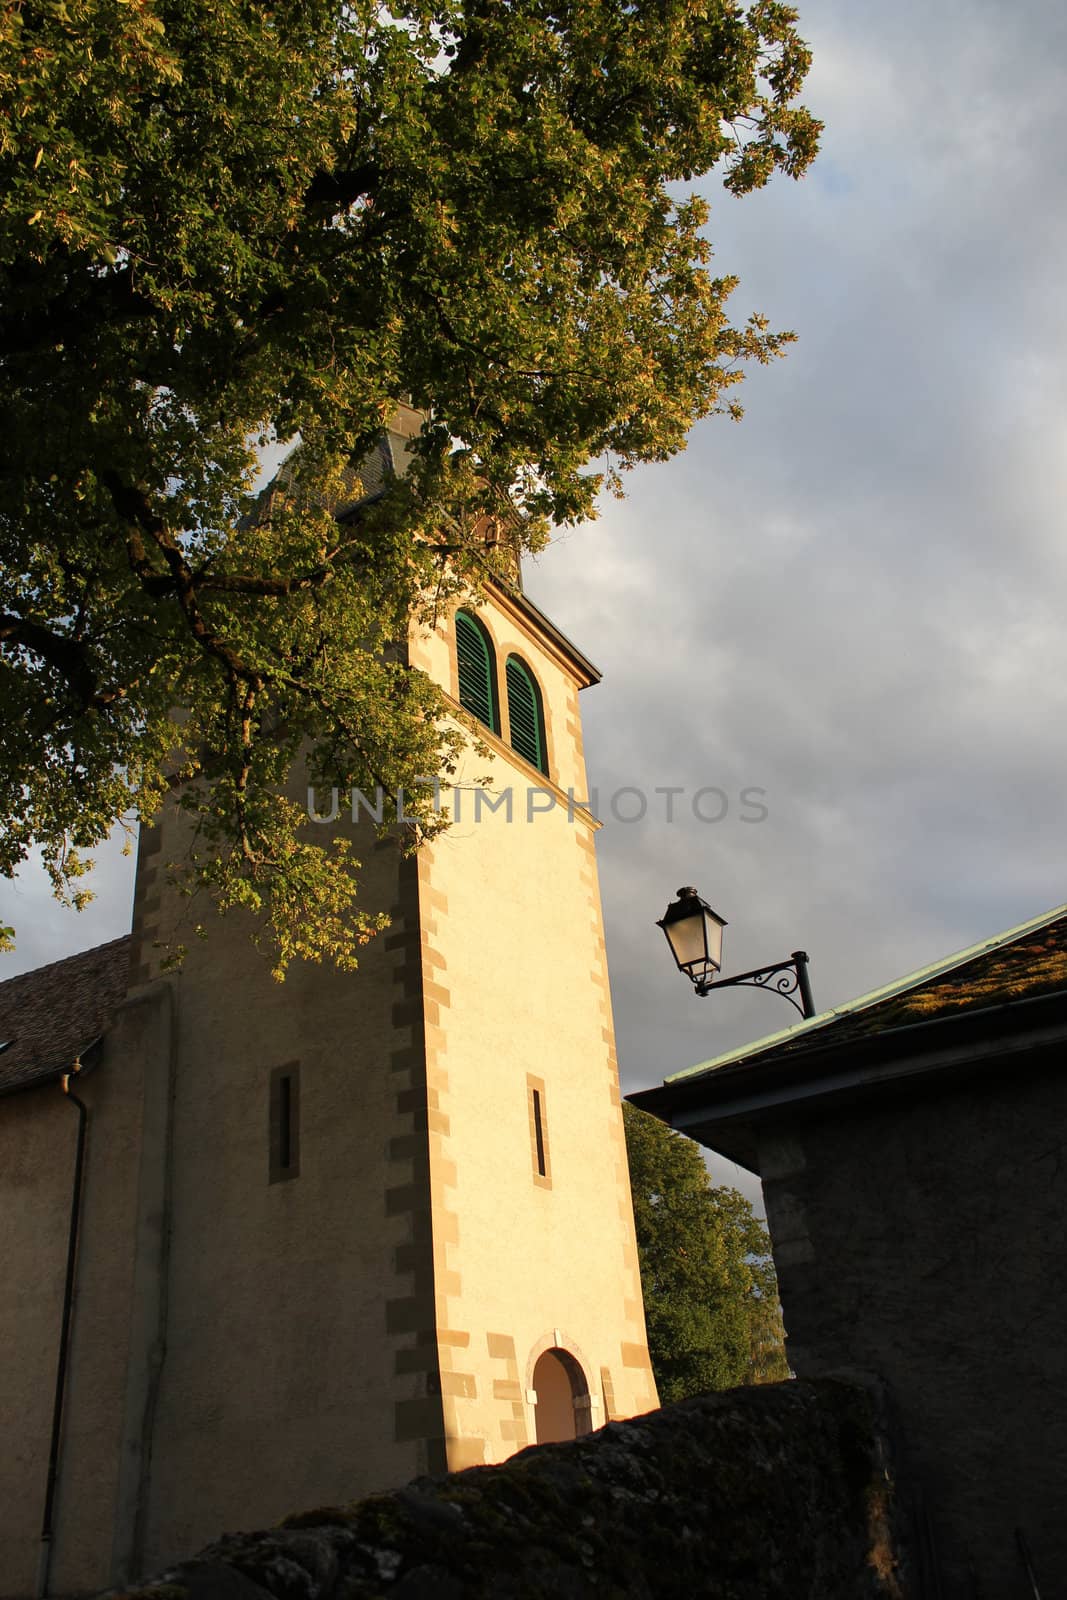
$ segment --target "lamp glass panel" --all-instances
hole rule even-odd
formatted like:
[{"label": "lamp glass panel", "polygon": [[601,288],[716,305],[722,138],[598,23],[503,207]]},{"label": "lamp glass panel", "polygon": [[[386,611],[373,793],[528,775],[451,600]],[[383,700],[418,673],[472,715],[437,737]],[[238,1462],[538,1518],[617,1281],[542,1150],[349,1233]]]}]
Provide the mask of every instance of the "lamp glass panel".
[{"label": "lamp glass panel", "polygon": [[707,950],[705,940],[705,916],[701,908],[695,906],[693,913],[668,924],[666,930],[676,961],[681,968],[696,962],[703,964],[707,958]]},{"label": "lamp glass panel", "polygon": [[717,971],[721,970],[722,960],[723,924],[711,911],[705,911],[703,915],[706,928],[707,957],[709,962]]}]

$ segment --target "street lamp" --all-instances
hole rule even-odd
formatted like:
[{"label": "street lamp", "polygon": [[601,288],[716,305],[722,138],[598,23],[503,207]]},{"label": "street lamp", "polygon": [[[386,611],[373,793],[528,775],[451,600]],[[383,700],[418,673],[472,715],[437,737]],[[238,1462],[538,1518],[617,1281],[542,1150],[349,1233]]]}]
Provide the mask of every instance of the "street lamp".
[{"label": "street lamp", "polygon": [[758,987],[782,995],[807,1019],[815,1014],[807,967],[808,957],[805,951],[794,951],[789,960],[724,979],[717,976],[721,970],[723,929],[727,924],[692,887],[682,887],[657,925],[663,929],[677,966],[693,983],[698,995],[705,996],[714,990],[736,986]]}]

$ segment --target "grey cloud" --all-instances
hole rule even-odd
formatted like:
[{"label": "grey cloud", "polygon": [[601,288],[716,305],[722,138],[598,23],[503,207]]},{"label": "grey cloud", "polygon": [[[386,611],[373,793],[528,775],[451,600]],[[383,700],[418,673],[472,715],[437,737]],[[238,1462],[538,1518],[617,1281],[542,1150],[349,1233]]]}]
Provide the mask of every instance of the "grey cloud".
[{"label": "grey cloud", "polygon": [[807,180],[734,203],[716,197],[710,230],[719,270],[739,272],[735,316],[757,307],[801,336],[785,360],[745,384],[746,421],[701,424],[683,458],[633,475],[630,500],[547,554],[530,577],[531,592],[600,662],[606,682],[585,697],[588,761],[604,788],[616,782],[759,783],[768,790],[769,820],[749,829],[732,817],[710,830],[693,821],[604,827],[600,851],[624,1076],[631,1088],[785,1024],[792,1014],[770,997],[725,994],[700,1003],[684,991],[652,922],[679,883],[694,880],[728,918],[727,969],[777,958],[800,943],[811,951],[817,1001],[835,1004],[1031,915],[1065,898],[1064,630],[1065,316],[1064,19],[1056,8],[803,5],[816,63],[808,102],[828,121],[825,159]]}]

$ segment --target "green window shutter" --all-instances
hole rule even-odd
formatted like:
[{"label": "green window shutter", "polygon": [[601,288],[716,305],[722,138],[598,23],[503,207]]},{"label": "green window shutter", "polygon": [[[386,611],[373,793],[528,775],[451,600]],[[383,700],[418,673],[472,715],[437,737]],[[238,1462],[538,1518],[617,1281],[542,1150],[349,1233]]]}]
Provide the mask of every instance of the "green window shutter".
[{"label": "green window shutter", "polygon": [[493,664],[490,644],[481,625],[466,612],[461,611],[456,614],[456,631],[459,689],[459,698],[462,705],[494,732],[499,732],[499,719],[497,715]]},{"label": "green window shutter", "polygon": [[547,774],[547,765],[539,689],[530,672],[517,657],[509,657],[506,663],[506,678],[511,745],[521,756],[540,771]]}]

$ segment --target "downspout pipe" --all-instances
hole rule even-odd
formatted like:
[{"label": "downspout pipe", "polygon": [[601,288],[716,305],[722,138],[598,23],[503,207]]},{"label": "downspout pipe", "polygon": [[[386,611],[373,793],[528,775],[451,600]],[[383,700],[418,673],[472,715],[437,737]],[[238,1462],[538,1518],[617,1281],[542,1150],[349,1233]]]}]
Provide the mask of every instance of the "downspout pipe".
[{"label": "downspout pipe", "polygon": [[81,1068],[81,1059],[77,1059],[61,1079],[63,1094],[78,1111],[78,1127],[70,1212],[65,1282],[52,1418],[52,1423],[36,1590],[37,1600],[43,1600],[48,1595],[54,1528],[54,1513],[61,1449],[61,1441],[71,1330],[85,1153],[88,1124],[88,1107],[72,1090],[72,1081]]}]

